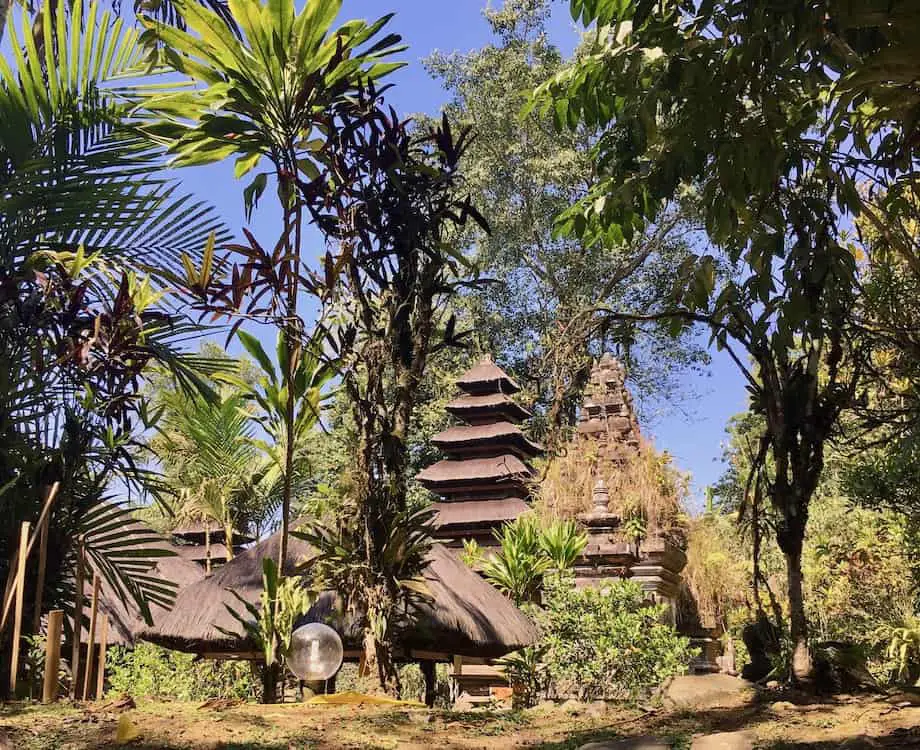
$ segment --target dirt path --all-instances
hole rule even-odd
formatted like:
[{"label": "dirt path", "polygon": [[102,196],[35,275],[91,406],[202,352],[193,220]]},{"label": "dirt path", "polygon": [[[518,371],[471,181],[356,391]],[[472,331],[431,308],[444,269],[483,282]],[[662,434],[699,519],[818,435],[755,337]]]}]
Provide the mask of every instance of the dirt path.
[{"label": "dirt path", "polygon": [[[627,708],[577,707],[576,711],[545,707],[522,712],[451,712],[368,707],[311,706],[292,704],[282,706],[240,705],[221,710],[201,709],[196,703],[140,702],[136,708],[121,713],[98,705],[41,707],[12,704],[0,708],[0,748],[22,750],[82,750],[123,747],[139,750],[286,750],[368,748],[406,748],[410,750],[528,748],[561,750],[599,739],[644,735],[668,738],[678,750],[688,749],[694,736],[711,732],[747,730],[756,738],[756,747],[771,750],[902,748],[920,750],[920,708],[904,698],[864,697],[800,705],[782,701],[767,702],[739,696],[713,705],[664,709],[649,712]],[[136,738],[126,743],[115,740],[121,716],[122,728],[138,733]]]}]

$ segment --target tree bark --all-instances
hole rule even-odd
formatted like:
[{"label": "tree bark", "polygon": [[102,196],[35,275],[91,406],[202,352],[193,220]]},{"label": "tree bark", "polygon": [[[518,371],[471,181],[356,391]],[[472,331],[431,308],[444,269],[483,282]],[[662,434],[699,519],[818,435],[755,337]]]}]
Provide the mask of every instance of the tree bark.
[{"label": "tree bark", "polygon": [[785,553],[787,569],[787,580],[790,611],[790,636],[792,644],[792,653],[791,668],[793,681],[801,683],[810,681],[812,669],[811,657],[808,646],[808,628],[804,605],[803,584],[803,578],[801,566],[801,544],[798,550],[792,550]]},{"label": "tree bark", "polygon": [[391,644],[379,641],[369,625],[364,632],[364,641],[365,669],[368,675],[377,674],[380,690],[386,694],[396,698],[400,697],[401,688],[398,671],[392,657],[392,651]]},{"label": "tree bark", "polygon": [[276,663],[263,665],[261,672],[262,684],[263,691],[262,694],[262,703],[269,704],[277,702],[277,688],[279,677],[279,665]]},{"label": "tree bark", "polygon": [[437,692],[436,663],[432,660],[424,660],[420,662],[420,668],[425,681],[425,688],[424,699],[425,705],[430,708],[434,706],[436,700]]}]

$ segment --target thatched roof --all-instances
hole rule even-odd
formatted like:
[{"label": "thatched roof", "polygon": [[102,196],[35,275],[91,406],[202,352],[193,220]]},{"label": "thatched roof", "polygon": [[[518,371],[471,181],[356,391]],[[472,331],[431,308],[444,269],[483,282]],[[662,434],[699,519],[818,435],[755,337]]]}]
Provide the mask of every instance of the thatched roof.
[{"label": "thatched roof", "polygon": [[[133,645],[140,630],[147,626],[137,605],[129,596],[126,601],[122,601],[115,589],[102,578],[100,587],[99,606],[99,617],[108,616],[109,622],[108,643],[112,645]],[[151,558],[156,563],[144,574],[175,584],[180,590],[202,579],[204,575],[203,569],[195,563],[175,555]],[[150,613],[155,625],[168,616],[169,610],[155,604],[150,607]],[[84,587],[87,603],[83,613],[88,617],[90,600],[92,592],[92,578],[89,574]],[[162,541],[152,546],[175,553],[179,548],[164,537]],[[89,637],[85,627],[81,636],[84,640]],[[153,530],[145,529],[148,533],[153,534]],[[97,640],[100,633],[97,629]]]},{"label": "thatched roof", "polygon": [[[420,605],[416,623],[401,636],[402,646],[409,649],[435,650],[441,653],[489,657],[503,654],[533,642],[536,636],[532,622],[503,595],[468,568],[445,548],[436,544],[432,548],[425,577],[433,599]],[[171,613],[153,627],[142,631],[141,638],[175,649],[195,653],[235,653],[253,651],[253,646],[244,637],[240,623],[227,611],[227,605],[242,613],[245,609],[231,591],[252,603],[257,603],[262,589],[261,562],[264,555],[277,555],[278,538],[276,534],[235,557],[213,575],[182,590]],[[332,592],[325,592],[306,616],[305,621],[331,621],[340,629],[347,646],[358,648],[360,641],[356,619],[342,616],[339,598]],[[288,570],[309,555],[309,546],[294,537],[290,539]],[[235,633],[235,638],[226,636],[219,628]]]},{"label": "thatched roof", "polygon": [[469,393],[487,393],[491,392],[514,393],[520,391],[520,387],[511,377],[495,364],[489,356],[485,356],[474,366],[461,375],[456,382],[461,389]]},{"label": "thatched roof", "polygon": [[[402,635],[403,644],[410,649],[473,657],[496,658],[534,642],[538,636],[534,625],[514,604],[457,558],[453,552],[442,545],[436,543],[432,546],[425,578],[431,597],[418,605],[415,621]],[[346,646],[359,647],[362,635],[356,618],[344,613],[341,598],[332,592],[324,592],[301,622],[323,622],[336,628],[343,636]]]},{"label": "thatched roof", "polygon": [[[192,544],[183,544],[174,546],[177,554],[187,560],[203,564],[207,561],[208,551],[206,545]],[[230,557],[227,547],[221,543],[212,543],[210,546],[210,556],[212,563],[217,562],[224,562]]]},{"label": "thatched roof", "polygon": [[531,413],[511,398],[501,393],[493,393],[481,395],[464,395],[450,401],[445,407],[446,411],[451,414],[472,423],[489,420],[504,419],[514,422],[519,422],[530,418]]},{"label": "thatched roof", "polygon": [[437,511],[434,523],[442,533],[458,532],[462,530],[490,528],[504,522],[512,521],[530,509],[526,501],[516,497],[499,499],[482,499],[447,502],[436,502],[432,505]]},{"label": "thatched roof", "polygon": [[475,452],[483,452],[502,447],[512,450],[525,458],[542,454],[542,447],[528,439],[516,424],[503,420],[488,424],[466,425],[451,427],[433,436],[430,442],[447,453],[459,455],[471,455]]},{"label": "thatched roof", "polygon": [[446,459],[439,461],[418,473],[415,478],[425,486],[436,491],[444,486],[462,482],[469,485],[499,481],[513,481],[531,478],[533,470],[514,455],[506,453],[498,456],[457,460]]}]

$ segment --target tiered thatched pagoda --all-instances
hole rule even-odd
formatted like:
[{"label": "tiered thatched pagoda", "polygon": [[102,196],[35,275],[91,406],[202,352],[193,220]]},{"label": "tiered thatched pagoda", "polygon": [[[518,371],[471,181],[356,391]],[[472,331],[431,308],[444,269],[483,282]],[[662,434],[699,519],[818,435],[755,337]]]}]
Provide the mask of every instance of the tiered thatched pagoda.
[{"label": "tiered thatched pagoda", "polygon": [[531,415],[510,397],[521,388],[489,358],[485,358],[458,378],[457,385],[463,394],[446,405],[447,412],[467,423],[444,430],[431,439],[447,457],[417,474],[418,482],[442,498],[434,504],[437,511],[437,538],[449,546],[460,547],[464,539],[474,539],[484,546],[496,544],[492,532],[502,524],[515,519],[529,508],[527,483],[534,473],[528,461],[542,452],[542,447],[525,437],[518,424]]},{"label": "tiered thatched pagoda", "polygon": [[226,531],[218,524],[200,522],[176,527],[171,533],[175,540],[178,554],[185,559],[196,563],[207,569],[216,568],[243,551],[244,546],[254,541],[254,537],[235,530],[233,530],[231,548],[227,547]]}]

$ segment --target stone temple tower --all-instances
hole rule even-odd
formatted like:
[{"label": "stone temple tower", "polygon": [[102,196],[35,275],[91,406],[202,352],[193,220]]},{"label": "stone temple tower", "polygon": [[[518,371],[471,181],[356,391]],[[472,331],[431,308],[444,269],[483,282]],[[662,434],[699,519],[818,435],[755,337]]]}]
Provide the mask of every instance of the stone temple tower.
[{"label": "stone temple tower", "polygon": [[639,426],[633,408],[632,398],[625,386],[625,373],[619,362],[610,353],[605,353],[592,370],[581,410],[578,418],[577,431],[580,436],[594,441],[597,445],[597,454],[600,462],[618,462],[639,450]]}]

